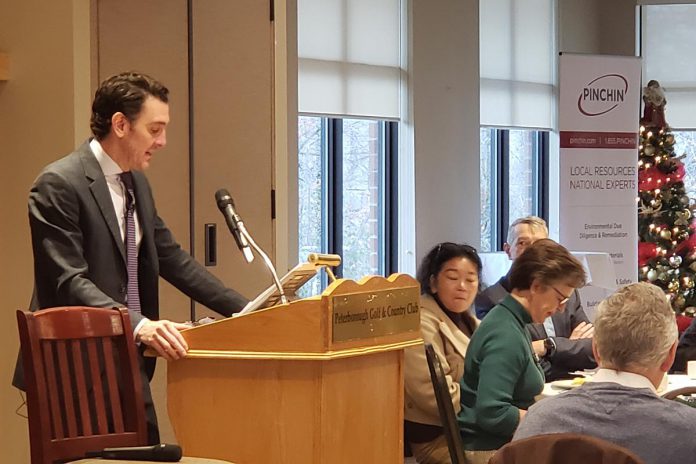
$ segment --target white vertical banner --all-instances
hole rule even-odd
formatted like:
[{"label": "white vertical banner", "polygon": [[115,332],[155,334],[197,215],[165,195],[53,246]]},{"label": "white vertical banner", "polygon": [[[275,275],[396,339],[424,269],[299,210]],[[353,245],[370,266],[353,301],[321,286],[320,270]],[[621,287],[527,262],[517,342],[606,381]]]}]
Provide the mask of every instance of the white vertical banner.
[{"label": "white vertical banner", "polygon": [[570,250],[606,252],[610,254],[615,268],[617,286],[637,281],[637,170],[639,117],[641,90],[641,63],[638,57],[561,54],[559,82],[560,90],[559,107],[560,163],[559,228],[560,242]]}]

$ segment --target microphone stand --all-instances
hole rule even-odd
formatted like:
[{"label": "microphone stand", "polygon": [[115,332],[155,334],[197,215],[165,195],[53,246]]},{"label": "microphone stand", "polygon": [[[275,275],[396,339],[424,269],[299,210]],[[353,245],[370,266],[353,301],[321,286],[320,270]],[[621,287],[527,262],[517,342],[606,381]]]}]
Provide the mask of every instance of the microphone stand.
[{"label": "microphone stand", "polygon": [[239,221],[237,225],[240,232],[246,239],[251,247],[253,248],[262,259],[264,263],[272,275],[274,283],[279,293],[280,299],[282,304],[287,304],[288,302],[282,285],[272,262],[268,256],[256,243],[247,230],[242,221]]}]

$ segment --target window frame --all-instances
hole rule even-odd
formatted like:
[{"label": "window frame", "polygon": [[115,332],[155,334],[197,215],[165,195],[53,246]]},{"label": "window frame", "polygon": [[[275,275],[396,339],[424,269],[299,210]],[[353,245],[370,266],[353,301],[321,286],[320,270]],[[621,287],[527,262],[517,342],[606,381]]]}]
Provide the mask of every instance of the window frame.
[{"label": "window frame", "polygon": [[[491,147],[489,154],[490,169],[491,215],[490,240],[492,251],[502,251],[507,238],[507,233],[509,226],[510,162],[510,130],[526,130],[521,128],[513,128],[483,127],[481,128],[490,131]],[[528,129],[534,132],[534,143],[532,157],[532,214],[536,215],[549,222],[549,160],[550,156],[549,131],[534,129]]]},{"label": "window frame", "polygon": [[[322,203],[321,220],[321,252],[343,256],[343,184],[343,118],[329,117],[321,115],[299,113],[298,117],[311,117],[320,118],[322,131],[321,176]],[[382,156],[378,191],[379,201],[383,208],[378,218],[382,239],[378,241],[377,251],[382,258],[379,268],[383,270],[385,277],[398,270],[398,149],[399,145],[398,130],[398,121],[386,120],[379,120],[379,144]],[[336,277],[343,278],[343,263],[334,270]],[[321,288],[325,288],[328,283],[326,277],[322,272]],[[363,119],[353,117],[344,119]],[[298,219],[298,224],[302,222]]]}]

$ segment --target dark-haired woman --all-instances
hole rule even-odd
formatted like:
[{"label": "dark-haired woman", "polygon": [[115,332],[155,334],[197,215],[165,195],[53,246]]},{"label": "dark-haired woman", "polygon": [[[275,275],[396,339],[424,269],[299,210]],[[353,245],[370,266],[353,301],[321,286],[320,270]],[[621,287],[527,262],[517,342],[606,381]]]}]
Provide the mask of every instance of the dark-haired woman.
[{"label": "dark-haired woman", "polygon": [[[479,289],[479,279],[482,265],[476,250],[468,245],[445,242],[434,247],[424,258],[419,268],[417,277],[421,285],[420,313],[423,342],[432,344],[444,369],[455,412],[460,410],[459,383],[464,372],[464,356],[471,336],[478,323],[469,310]],[[417,461],[422,464],[450,464],[450,457],[442,428],[423,346],[418,346],[405,351],[405,436]]]},{"label": "dark-haired woman", "polygon": [[543,371],[533,351],[530,337],[524,326],[532,322],[541,323],[548,317],[562,310],[575,289],[584,285],[585,275],[583,267],[564,247],[549,239],[541,239],[529,246],[513,263],[509,273],[509,280],[512,291],[503,301],[489,312],[471,339],[466,356],[465,371],[461,384],[461,410],[458,417],[468,461],[473,464],[486,463],[495,451],[509,441],[528,407],[532,405],[536,396],[541,393],[544,383]]}]

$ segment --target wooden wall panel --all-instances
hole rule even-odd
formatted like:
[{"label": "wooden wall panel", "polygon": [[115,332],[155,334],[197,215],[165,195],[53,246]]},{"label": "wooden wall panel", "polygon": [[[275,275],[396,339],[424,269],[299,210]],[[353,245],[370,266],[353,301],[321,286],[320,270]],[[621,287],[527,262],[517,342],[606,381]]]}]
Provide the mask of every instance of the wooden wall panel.
[{"label": "wooden wall panel", "polygon": [[229,285],[251,298],[273,282],[258,257],[251,265],[245,263],[216,206],[214,195],[219,188],[228,189],[245,224],[255,239],[273,258],[272,242],[271,197],[272,165],[273,32],[268,0],[201,0],[193,3],[193,83],[194,171],[195,175],[194,194],[195,254],[202,258],[204,251],[204,224],[218,223],[218,265],[212,269]]}]

